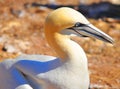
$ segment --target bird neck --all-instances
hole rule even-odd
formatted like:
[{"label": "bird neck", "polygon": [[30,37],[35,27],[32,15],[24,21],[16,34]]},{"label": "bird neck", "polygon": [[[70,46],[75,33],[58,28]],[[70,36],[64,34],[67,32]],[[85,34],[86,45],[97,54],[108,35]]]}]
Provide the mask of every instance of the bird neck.
[{"label": "bird neck", "polygon": [[70,37],[66,35],[62,35],[59,33],[55,33],[53,34],[49,37],[47,37],[48,43],[49,43],[52,48],[53,46],[53,48],[61,59],[63,61],[61,62],[66,62],[72,64],[70,65],[75,65],[78,66],[76,65],[83,66],[81,65],[85,66],[86,69],[87,67],[87,59],[85,54],[83,50],[80,46],[80,45],[75,42],[74,41],[70,39]]}]

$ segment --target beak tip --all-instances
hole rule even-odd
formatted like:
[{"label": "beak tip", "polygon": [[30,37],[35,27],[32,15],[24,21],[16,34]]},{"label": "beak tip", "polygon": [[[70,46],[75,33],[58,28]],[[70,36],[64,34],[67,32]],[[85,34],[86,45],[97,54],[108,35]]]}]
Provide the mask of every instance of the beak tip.
[{"label": "beak tip", "polygon": [[108,43],[113,44],[115,43],[114,39],[111,38],[111,39],[107,41]]},{"label": "beak tip", "polygon": [[114,44],[116,42],[113,40],[112,39],[111,44]]}]

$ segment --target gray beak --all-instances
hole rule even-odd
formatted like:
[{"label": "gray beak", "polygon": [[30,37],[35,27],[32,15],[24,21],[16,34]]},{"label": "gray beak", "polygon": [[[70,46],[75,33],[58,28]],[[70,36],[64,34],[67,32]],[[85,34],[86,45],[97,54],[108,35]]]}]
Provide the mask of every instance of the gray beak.
[{"label": "gray beak", "polygon": [[105,42],[112,43],[113,45],[114,41],[110,36],[109,36],[97,28],[91,24],[86,25],[88,24],[83,24],[85,25],[74,27],[71,28],[78,34],[84,37],[87,37],[85,36],[89,37],[96,38],[101,40]]}]

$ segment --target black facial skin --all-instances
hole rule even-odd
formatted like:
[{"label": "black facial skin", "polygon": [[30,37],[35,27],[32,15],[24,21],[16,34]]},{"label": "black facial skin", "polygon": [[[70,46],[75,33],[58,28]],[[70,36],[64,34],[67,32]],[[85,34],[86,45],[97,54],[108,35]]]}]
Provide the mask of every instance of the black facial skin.
[{"label": "black facial skin", "polygon": [[76,22],[74,26],[68,29],[71,29],[75,31],[75,32],[79,34],[83,37],[89,37],[84,35],[83,35],[79,33],[79,32],[74,29],[76,27],[83,27],[87,26],[87,24],[83,24],[79,22]]}]

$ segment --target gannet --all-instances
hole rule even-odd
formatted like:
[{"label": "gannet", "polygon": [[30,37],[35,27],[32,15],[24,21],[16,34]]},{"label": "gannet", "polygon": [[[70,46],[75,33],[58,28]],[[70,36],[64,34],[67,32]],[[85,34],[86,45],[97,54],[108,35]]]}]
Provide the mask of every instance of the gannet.
[{"label": "gannet", "polygon": [[113,43],[113,39],[109,36],[94,26],[79,12],[73,9],[67,7],[63,7],[55,10],[48,15],[45,22],[45,36],[48,42],[48,43],[58,55],[58,58],[56,57],[44,55],[24,55],[20,56],[13,60],[10,60],[10,59],[0,63],[0,89],[88,89],[90,82],[89,78],[88,65],[87,58],[84,51],[83,50],[80,45],[70,38],[74,36],[85,37],[89,37],[96,38],[109,43]]}]

